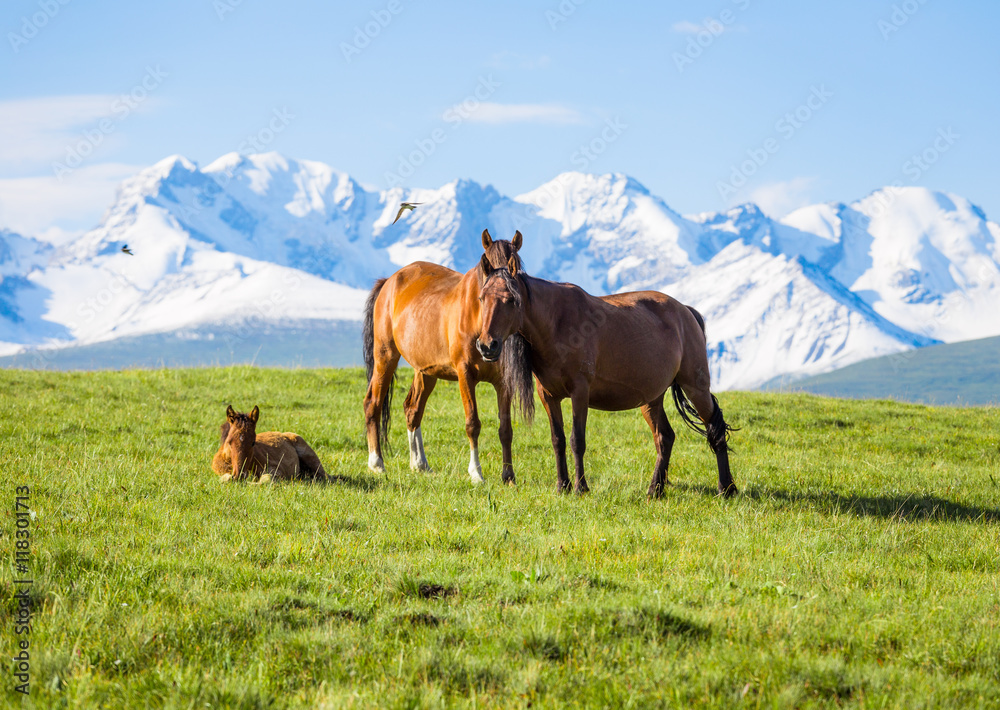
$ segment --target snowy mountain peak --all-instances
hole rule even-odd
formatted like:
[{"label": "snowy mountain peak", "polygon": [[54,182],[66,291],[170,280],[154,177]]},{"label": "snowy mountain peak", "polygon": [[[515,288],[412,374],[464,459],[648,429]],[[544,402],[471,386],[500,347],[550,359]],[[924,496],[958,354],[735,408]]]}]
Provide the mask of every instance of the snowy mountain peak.
[{"label": "snowy mountain peak", "polygon": [[[326,164],[269,153],[254,155],[229,153],[201,168],[181,156],[168,157],[125,181],[98,227],[56,251],[20,236],[0,232],[0,352],[40,344],[87,343],[134,334],[236,323],[243,319],[331,321],[358,318],[371,282],[414,260],[428,260],[465,271],[479,261],[482,229],[507,240],[519,229],[525,238],[521,253],[530,274],[577,283],[593,293],[659,289],[699,309],[707,320],[713,381],[720,387],[754,387],[775,377],[818,373],[862,359],[932,343],[1000,334],[1000,228],[963,197],[919,188],[885,188],[854,202],[811,205],[775,222],[752,203],[716,213],[682,216],[628,175],[569,172],[513,199],[471,179],[458,179],[436,188],[371,190]],[[393,223],[402,201],[424,203]]]}]

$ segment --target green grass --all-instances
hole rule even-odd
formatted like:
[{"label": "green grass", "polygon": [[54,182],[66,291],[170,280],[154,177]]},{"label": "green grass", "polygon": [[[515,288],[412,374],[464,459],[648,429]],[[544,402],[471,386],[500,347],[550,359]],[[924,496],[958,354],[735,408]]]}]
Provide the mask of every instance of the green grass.
[{"label": "green grass", "polygon": [[855,398],[890,398],[904,401],[943,405],[974,406],[1000,404],[1000,336],[983,339],[931,346],[862,361],[835,371],[787,383],[780,380],[768,384],[766,389],[799,391],[829,396]]},{"label": "green grass", "polygon": [[[590,414],[587,460],[590,496],[558,496],[546,422],[515,426],[516,488],[500,486],[494,397],[482,386],[484,487],[470,486],[458,389],[442,382],[430,400],[423,433],[434,473],[409,472],[401,411],[408,372],[396,397],[393,443],[384,477],[367,472],[361,413],[363,374],[357,370],[229,369],[82,373],[0,371],[0,472],[7,483],[0,534],[7,559],[12,558],[15,485],[32,488],[34,629],[30,639],[34,707],[284,707],[591,706],[627,707],[997,707],[1000,692],[1000,410],[940,409],[882,401],[839,401],[804,395],[723,392],[720,399],[735,432],[734,474],[743,494],[729,501],[715,497],[715,462],[702,439],[679,427],[666,498],[651,503],[644,498],[654,458],[651,438],[638,412]],[[227,402],[245,410],[259,403],[262,429],[296,430],[312,444],[337,482],[327,485],[220,486],[209,467]],[[12,567],[4,563],[0,580],[0,654],[14,655]],[[0,696],[8,706],[22,706],[7,673]]]}]

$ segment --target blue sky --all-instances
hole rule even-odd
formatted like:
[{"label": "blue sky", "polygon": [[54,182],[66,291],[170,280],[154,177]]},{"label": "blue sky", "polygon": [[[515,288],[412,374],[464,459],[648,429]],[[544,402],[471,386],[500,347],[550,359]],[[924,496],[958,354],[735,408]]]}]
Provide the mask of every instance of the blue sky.
[{"label": "blue sky", "polygon": [[915,184],[962,194],[1000,220],[1000,144],[997,140],[1000,2],[846,0],[834,3],[749,0],[637,3],[578,0],[490,3],[383,0],[353,3],[180,0],[164,3],[64,0],[8,0],[0,12],[0,225],[57,239],[96,223],[122,177],[173,153],[182,154],[204,166],[225,152],[267,150],[328,163],[370,186],[436,187],[462,176],[493,185],[508,196],[524,192],[567,170],[628,173],[681,213],[712,211],[753,199],[776,216],[809,202],[856,199],[885,184]]}]

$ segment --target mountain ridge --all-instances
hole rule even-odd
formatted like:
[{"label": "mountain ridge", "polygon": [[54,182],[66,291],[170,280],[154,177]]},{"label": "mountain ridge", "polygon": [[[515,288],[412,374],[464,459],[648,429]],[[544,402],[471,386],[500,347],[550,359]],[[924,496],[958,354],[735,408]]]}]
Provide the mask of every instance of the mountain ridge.
[{"label": "mountain ridge", "polygon": [[[1000,334],[1000,316],[990,304],[1000,302],[1000,227],[965,198],[922,188],[882,188],[855,202],[809,205],[775,221],[751,203],[715,213],[681,215],[634,178],[623,174],[563,173],[531,191],[511,197],[466,178],[435,188],[371,190],[341,171],[315,161],[291,159],[274,152],[248,156],[229,153],[201,168],[182,156],[170,156],[124,181],[97,228],[58,248],[0,231],[0,353],[111,341],[119,337],[225,325],[244,320],[330,322],[357,321],[370,283],[414,260],[429,260],[464,272],[478,261],[482,228],[506,239],[518,228],[526,236],[521,255],[533,276],[576,283],[595,294],[644,289],[661,290],[697,308],[706,318],[713,380],[719,388],[753,388],[777,377],[794,378],[829,371],[860,360],[932,344]],[[402,201],[425,203],[392,225]],[[127,242],[136,256],[120,252]]]}]

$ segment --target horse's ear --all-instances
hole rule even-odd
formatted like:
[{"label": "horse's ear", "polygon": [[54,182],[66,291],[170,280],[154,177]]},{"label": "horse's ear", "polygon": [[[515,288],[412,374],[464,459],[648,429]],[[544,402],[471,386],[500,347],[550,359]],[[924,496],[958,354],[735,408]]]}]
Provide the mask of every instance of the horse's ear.
[{"label": "horse's ear", "polygon": [[488,229],[484,229],[482,233],[482,244],[485,251],[493,244],[493,240],[488,231]]},{"label": "horse's ear", "polygon": [[484,253],[481,258],[480,265],[482,272],[484,277],[488,277],[494,270],[488,259],[487,255]]},{"label": "horse's ear", "polygon": [[249,415],[252,422],[255,423],[258,421],[259,415],[259,410],[258,406],[255,406]]},{"label": "horse's ear", "polygon": [[512,276],[517,276],[519,272],[518,260],[515,254],[511,254],[508,260],[507,265],[508,270]]},{"label": "horse's ear", "polygon": [[232,423],[236,418],[236,413],[230,404],[226,409],[227,420]]},{"label": "horse's ear", "polygon": [[523,240],[522,234],[517,229],[514,236],[512,240],[512,245],[515,251],[517,251],[521,248]]}]

